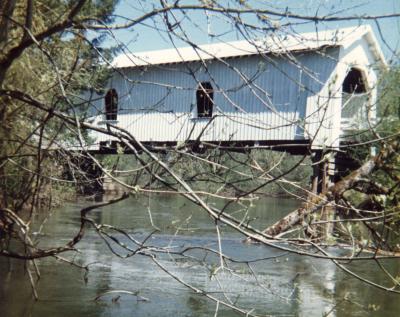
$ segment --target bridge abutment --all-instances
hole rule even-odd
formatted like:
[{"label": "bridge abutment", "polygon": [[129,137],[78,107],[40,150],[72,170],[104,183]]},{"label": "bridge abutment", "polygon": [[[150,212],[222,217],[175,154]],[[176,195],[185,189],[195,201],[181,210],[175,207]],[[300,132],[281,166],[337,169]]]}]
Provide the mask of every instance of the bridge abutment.
[{"label": "bridge abutment", "polygon": [[64,173],[67,180],[74,181],[76,185],[76,189],[79,194],[86,195],[90,195],[101,194],[104,192],[103,185],[103,173],[102,169],[98,166],[90,156],[80,153],[69,153],[68,158],[64,164]]}]

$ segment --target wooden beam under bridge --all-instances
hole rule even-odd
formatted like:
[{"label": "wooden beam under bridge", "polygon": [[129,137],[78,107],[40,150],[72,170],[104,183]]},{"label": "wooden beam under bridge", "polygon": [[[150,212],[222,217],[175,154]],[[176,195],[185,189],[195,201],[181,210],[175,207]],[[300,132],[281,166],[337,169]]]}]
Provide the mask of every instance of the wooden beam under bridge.
[{"label": "wooden beam under bridge", "polygon": [[[158,152],[164,152],[173,149],[185,149],[197,153],[201,153],[208,149],[218,149],[222,151],[240,152],[243,153],[256,149],[274,150],[275,151],[286,152],[295,155],[310,155],[310,145],[308,140],[284,141],[279,140],[277,141],[195,141],[189,140],[189,141],[182,143],[174,141],[162,142],[141,142],[141,144],[151,151]],[[100,143],[97,149],[92,149],[87,152],[94,154],[117,154],[122,152],[125,154],[132,154],[132,150],[127,147],[122,142],[116,141],[105,141]],[[141,152],[141,147],[135,143],[130,144],[139,152]]]}]

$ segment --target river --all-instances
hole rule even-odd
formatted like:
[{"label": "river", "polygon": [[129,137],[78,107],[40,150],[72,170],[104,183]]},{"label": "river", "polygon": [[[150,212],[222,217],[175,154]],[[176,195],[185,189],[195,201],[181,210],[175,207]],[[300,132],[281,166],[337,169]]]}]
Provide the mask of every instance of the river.
[{"label": "river", "polygon": [[[21,261],[0,258],[0,317],[114,316],[241,316],[221,304],[216,311],[216,303],[192,291],[161,270],[149,257],[138,255],[123,259],[112,254],[93,229],[88,229],[85,237],[77,246],[80,252],[63,256],[82,265],[90,264],[88,272],[56,259],[49,258],[38,261],[41,277],[37,284],[39,301],[33,299],[28,277]],[[213,275],[219,263],[219,258],[198,250],[189,253],[202,261],[189,260],[166,254],[157,254],[157,261],[177,278],[226,301],[230,301],[245,309],[254,309],[253,313],[261,315],[288,316],[400,316],[400,297],[366,285],[337,268],[331,261],[290,254],[277,249],[260,245],[243,243],[243,236],[225,226],[221,226],[222,250],[226,255],[239,260],[269,258],[262,261],[251,262],[250,267],[245,264],[230,264],[228,269],[219,270]],[[216,228],[205,212],[179,197],[154,195],[140,198],[133,197],[114,205],[93,210],[89,215],[97,222],[122,227],[139,240],[144,240],[155,227],[161,229],[146,241],[147,245],[167,247],[175,251],[190,246],[199,246],[218,249]],[[79,210],[90,203],[82,200],[56,209],[50,216],[38,215],[34,220],[34,230],[38,231],[36,239],[39,246],[62,245],[76,232],[79,224]],[[298,202],[287,199],[261,198],[248,209],[248,219],[255,227],[262,228],[272,223],[295,208]],[[360,275],[382,281],[384,277],[374,262],[355,262],[348,265]],[[400,276],[400,266],[397,260],[382,262],[394,276]],[[245,216],[245,206],[235,205],[229,211],[238,216]],[[132,292],[137,295],[118,293],[105,294],[95,301],[96,296],[112,290],[122,290]],[[126,254],[121,248],[115,248],[121,254]],[[256,279],[252,272],[258,274]]]}]

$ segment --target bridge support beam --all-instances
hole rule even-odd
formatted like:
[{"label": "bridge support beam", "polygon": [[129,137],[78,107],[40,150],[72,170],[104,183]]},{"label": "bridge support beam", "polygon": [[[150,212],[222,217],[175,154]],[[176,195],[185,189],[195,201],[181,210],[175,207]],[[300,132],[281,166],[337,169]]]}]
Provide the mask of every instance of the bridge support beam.
[{"label": "bridge support beam", "polygon": [[326,191],[331,182],[332,166],[333,163],[329,156],[321,150],[317,150],[312,153],[311,156],[313,171],[311,183],[311,186],[313,194],[319,194]]},{"label": "bridge support beam", "polygon": [[[311,183],[312,192],[314,195],[318,195],[326,191],[333,183],[338,181],[360,167],[360,163],[353,158],[345,151],[333,151],[325,152],[321,150],[312,152],[311,156],[313,171]],[[334,224],[329,221],[335,219],[336,208],[334,204],[329,204],[323,207],[321,212],[320,219],[322,221],[326,221],[326,223],[319,225],[317,235],[324,238],[329,238],[333,232]]]},{"label": "bridge support beam", "polygon": [[[326,191],[332,183],[335,173],[335,164],[334,157],[335,153],[331,152],[325,152],[321,150],[312,152],[311,156],[313,171],[311,185],[313,196],[318,195]],[[334,225],[329,222],[335,218],[335,209],[332,205],[328,204],[322,208],[319,220],[324,221],[327,223],[318,225],[315,233],[318,238],[326,239],[332,236]]]}]

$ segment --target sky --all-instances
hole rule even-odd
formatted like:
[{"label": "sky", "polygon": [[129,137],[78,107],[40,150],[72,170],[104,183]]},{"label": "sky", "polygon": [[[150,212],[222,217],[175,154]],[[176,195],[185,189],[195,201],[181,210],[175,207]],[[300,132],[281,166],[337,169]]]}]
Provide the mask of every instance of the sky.
[{"label": "sky", "polygon": [[[381,15],[395,13],[400,13],[400,0],[377,0],[373,1],[359,0],[280,0],[271,1],[263,0],[248,0],[249,5],[258,8],[266,8],[282,12],[288,10],[293,13],[312,16],[316,15],[321,16],[334,12],[339,16],[346,16]],[[267,17],[273,26],[278,26],[282,36],[286,32],[306,32],[365,24],[371,24],[387,61],[396,60],[395,54],[400,51],[400,18],[393,18],[381,19],[377,21],[357,19],[351,21],[307,23],[297,20],[278,19],[273,17]],[[186,37],[197,44],[216,43],[222,41],[231,41],[243,39],[243,32],[239,32],[237,28],[226,18],[211,12],[206,15],[200,11],[196,13],[191,12],[185,16],[178,12],[169,17],[172,26],[178,20],[183,29],[180,29],[175,25],[174,30],[182,36]],[[187,44],[165,30],[165,25],[160,17],[150,20],[146,20],[144,24],[138,25],[133,28],[113,32],[113,37],[106,42],[111,45],[120,45],[125,47],[125,52],[138,52],[168,48],[187,46]],[[159,7],[159,0],[154,1],[134,0],[121,0],[116,11],[117,18],[116,22],[122,22],[124,17],[134,19],[151,10],[154,6]],[[257,18],[253,15],[244,15],[240,17],[247,23],[259,25]],[[246,36],[253,39],[268,36],[268,32],[249,32]],[[197,3],[200,1],[190,0],[180,0],[181,4]],[[225,0],[217,2],[232,5],[235,0]],[[293,24],[289,26],[284,26],[288,22]],[[166,1],[172,4],[172,0]]]}]

